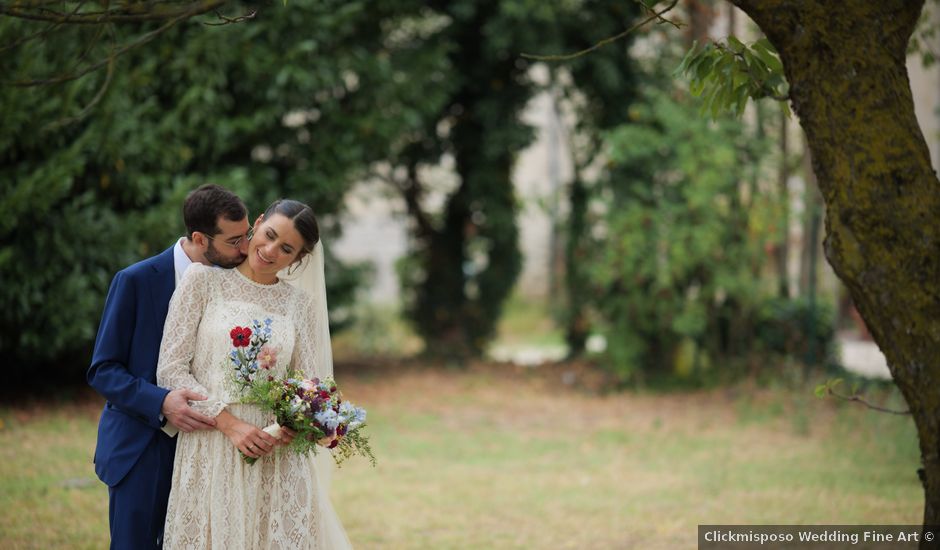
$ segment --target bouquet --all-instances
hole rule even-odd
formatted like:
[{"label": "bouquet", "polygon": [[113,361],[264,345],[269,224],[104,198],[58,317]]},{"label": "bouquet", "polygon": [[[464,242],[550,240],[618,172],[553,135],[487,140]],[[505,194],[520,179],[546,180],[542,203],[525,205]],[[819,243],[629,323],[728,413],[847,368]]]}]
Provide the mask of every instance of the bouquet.
[{"label": "bouquet", "polygon": [[337,465],[355,455],[361,455],[369,459],[374,467],[376,462],[366,435],[361,432],[365,425],[366,410],[342,399],[342,395],[332,378],[310,380],[301,378],[295,374],[286,378],[258,381],[252,384],[243,401],[258,405],[274,414],[276,422],[263,430],[276,437],[281,426],[292,429],[296,434],[289,448],[297,452],[317,452],[318,442],[322,438],[336,436],[328,446]]},{"label": "bouquet", "polygon": [[[229,355],[230,364],[233,369],[233,380],[243,396],[242,402],[257,405],[274,416],[276,422],[263,430],[273,436],[278,438],[281,426],[293,430],[296,434],[288,449],[298,453],[318,452],[318,441],[327,437],[335,437],[328,446],[337,465],[357,454],[368,458],[374,467],[376,462],[366,435],[361,431],[365,426],[366,410],[344,400],[334,380],[330,378],[309,380],[294,371],[284,378],[277,378],[271,374],[277,363],[277,351],[268,344],[272,334],[272,319],[265,319],[263,323],[253,319],[250,327],[234,327],[229,333],[234,348]],[[252,464],[258,460],[244,455],[245,462]]]}]

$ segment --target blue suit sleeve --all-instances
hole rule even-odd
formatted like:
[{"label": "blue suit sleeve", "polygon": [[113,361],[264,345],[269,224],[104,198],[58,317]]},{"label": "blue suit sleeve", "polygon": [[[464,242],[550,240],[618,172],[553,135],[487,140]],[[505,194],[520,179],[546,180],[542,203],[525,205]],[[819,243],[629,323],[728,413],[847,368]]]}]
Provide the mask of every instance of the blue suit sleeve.
[{"label": "blue suit sleeve", "polygon": [[111,283],[96,341],[91,365],[87,373],[88,383],[114,406],[153,427],[158,428],[162,425],[161,416],[162,403],[169,391],[131,372],[129,367],[137,314],[137,305],[139,297],[133,280],[124,272],[119,272]]}]

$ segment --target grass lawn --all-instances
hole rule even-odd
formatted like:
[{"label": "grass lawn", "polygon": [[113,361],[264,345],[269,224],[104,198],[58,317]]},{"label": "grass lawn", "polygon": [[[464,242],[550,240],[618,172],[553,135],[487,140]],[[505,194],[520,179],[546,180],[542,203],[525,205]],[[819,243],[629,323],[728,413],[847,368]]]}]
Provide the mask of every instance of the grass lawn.
[{"label": "grass lawn", "polygon": [[[373,369],[344,365],[338,372],[348,398],[367,408],[378,468],[353,460],[335,475],[333,500],[353,542],[359,548],[415,549],[474,548],[622,548],[655,549],[695,548],[697,524],[918,524],[924,499],[915,473],[919,463],[915,433],[910,418],[876,413],[855,405],[815,399],[811,389],[752,389],[744,387],[703,391],[599,395],[561,384],[566,367],[523,368],[478,364],[463,370],[430,370],[402,364]],[[0,407],[0,548],[105,548],[107,544],[107,489],[95,478],[91,462],[100,401],[88,399]],[[903,407],[893,390],[872,396],[894,407]]]}]

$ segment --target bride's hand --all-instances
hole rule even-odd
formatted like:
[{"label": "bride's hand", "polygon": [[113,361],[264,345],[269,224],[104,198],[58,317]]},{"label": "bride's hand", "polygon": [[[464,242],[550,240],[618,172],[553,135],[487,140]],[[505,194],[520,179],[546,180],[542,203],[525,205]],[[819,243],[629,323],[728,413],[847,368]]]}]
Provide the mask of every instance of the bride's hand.
[{"label": "bride's hand", "polygon": [[296,436],[296,432],[281,425],[280,429],[279,442],[280,445],[289,445],[293,440]]},{"label": "bride's hand", "polygon": [[252,458],[259,458],[272,452],[278,440],[260,429],[239,419],[224,409],[216,418],[216,427],[245,455]]}]

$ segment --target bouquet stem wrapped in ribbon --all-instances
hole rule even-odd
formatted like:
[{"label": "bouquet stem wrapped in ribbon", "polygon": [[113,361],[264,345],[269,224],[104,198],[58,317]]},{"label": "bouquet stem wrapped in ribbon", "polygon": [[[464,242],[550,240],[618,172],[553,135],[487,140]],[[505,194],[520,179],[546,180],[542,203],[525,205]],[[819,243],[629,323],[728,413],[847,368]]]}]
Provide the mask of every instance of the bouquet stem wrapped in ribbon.
[{"label": "bouquet stem wrapped in ribbon", "polygon": [[[269,374],[277,363],[277,352],[268,344],[272,335],[272,319],[265,319],[264,323],[254,320],[251,327],[234,327],[230,333],[233,345],[229,358],[234,371],[234,382],[243,394],[242,402],[257,405],[274,417],[276,421],[262,430],[277,438],[283,426],[297,433],[288,448],[297,453],[317,452],[320,439],[333,438],[328,446],[337,465],[355,455],[367,457],[374,467],[376,462],[367,437],[361,432],[365,425],[366,411],[344,400],[333,378],[304,379],[299,373],[292,373],[284,378],[277,378]],[[244,456],[246,462],[253,464],[258,459]]]}]

